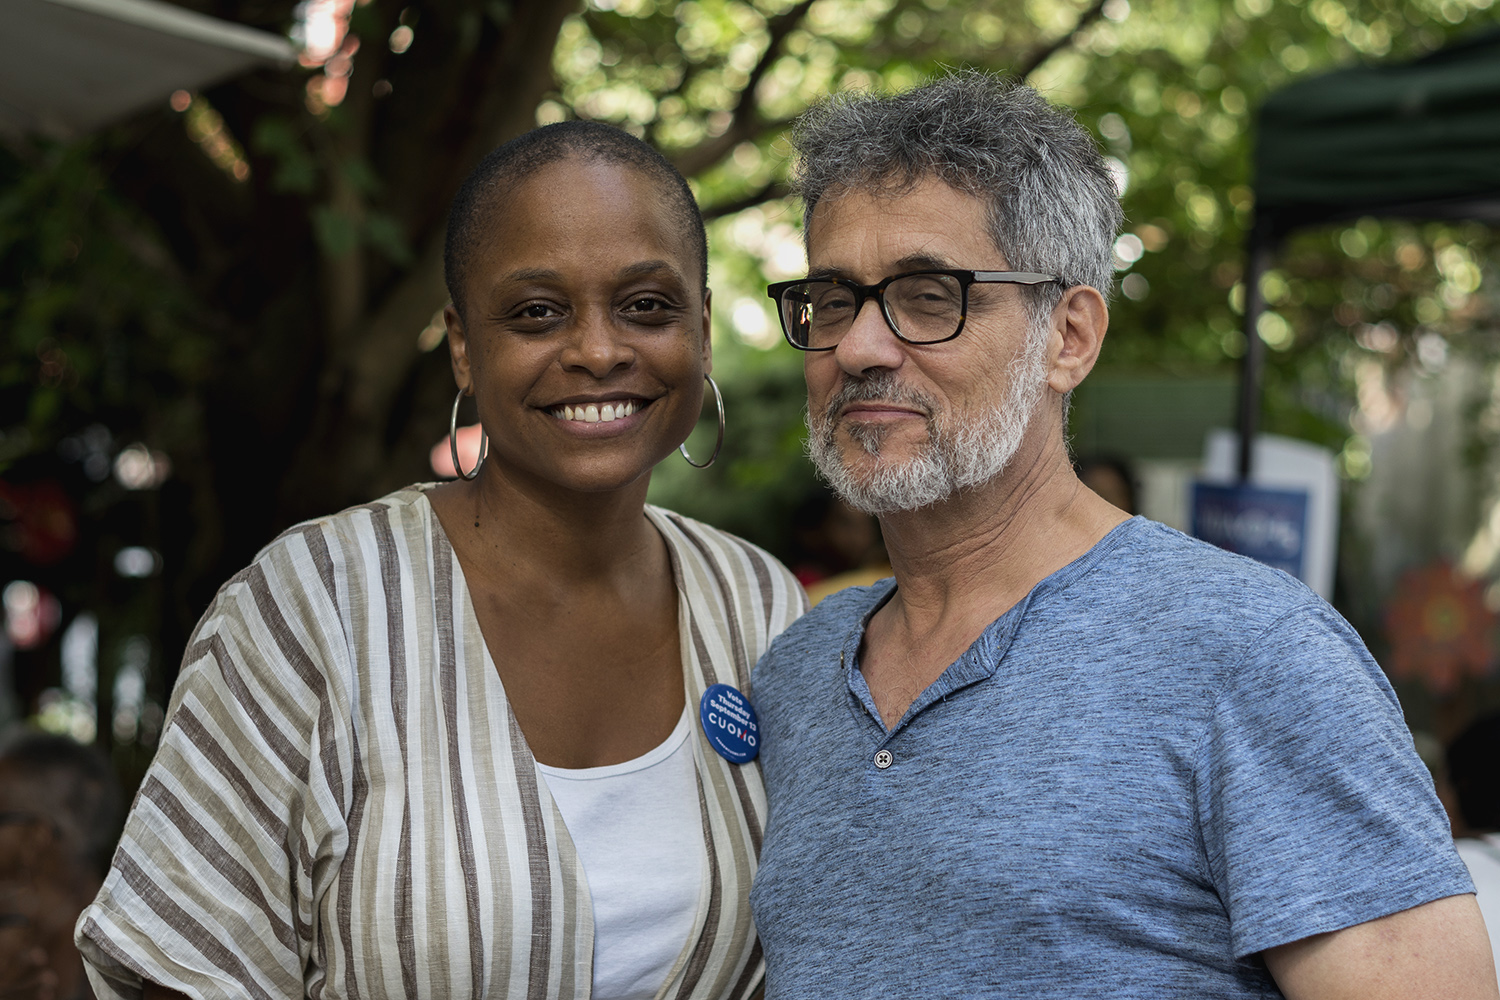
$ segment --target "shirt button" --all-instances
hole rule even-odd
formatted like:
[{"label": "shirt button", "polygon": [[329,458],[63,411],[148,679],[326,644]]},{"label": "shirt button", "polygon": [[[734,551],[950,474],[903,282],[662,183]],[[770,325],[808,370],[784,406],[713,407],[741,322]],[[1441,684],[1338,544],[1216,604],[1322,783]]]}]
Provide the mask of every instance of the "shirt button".
[{"label": "shirt button", "polygon": [[877,768],[882,770],[887,769],[892,765],[894,759],[892,753],[887,749],[881,749],[874,755],[873,762]]}]

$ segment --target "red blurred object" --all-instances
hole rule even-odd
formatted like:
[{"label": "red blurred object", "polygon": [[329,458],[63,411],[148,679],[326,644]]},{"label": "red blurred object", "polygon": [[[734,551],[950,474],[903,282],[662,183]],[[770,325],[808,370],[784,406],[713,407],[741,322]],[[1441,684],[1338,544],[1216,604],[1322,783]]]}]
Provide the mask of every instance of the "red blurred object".
[{"label": "red blurred object", "polygon": [[827,578],[829,574],[823,567],[810,563],[802,563],[793,569],[793,573],[798,582],[805,588],[819,581]]},{"label": "red blurred object", "polygon": [[33,649],[43,644],[55,631],[61,619],[61,606],[57,599],[45,589],[29,581],[17,580],[8,584],[3,591],[4,626],[7,636],[15,647],[22,650]]},{"label": "red blurred object", "polygon": [[29,563],[39,566],[51,565],[66,557],[75,546],[78,536],[77,508],[64,489],[56,481],[44,480],[30,485],[18,485],[0,482],[0,515],[12,521],[5,531],[7,545]]},{"label": "red blurred object", "polygon": [[[477,424],[459,428],[456,435],[460,461],[465,472],[472,472],[478,459],[481,439],[481,426]],[[430,453],[430,464],[436,474],[445,478],[456,478],[458,473],[454,470],[449,436],[445,435],[441,441],[433,447]]]},{"label": "red blurred object", "polygon": [[1437,694],[1453,693],[1464,676],[1482,677],[1492,672],[1495,662],[1495,639],[1496,615],[1484,605],[1483,582],[1463,575],[1445,560],[1403,574],[1385,611],[1385,622],[1391,646],[1388,666],[1393,677],[1419,680]]}]

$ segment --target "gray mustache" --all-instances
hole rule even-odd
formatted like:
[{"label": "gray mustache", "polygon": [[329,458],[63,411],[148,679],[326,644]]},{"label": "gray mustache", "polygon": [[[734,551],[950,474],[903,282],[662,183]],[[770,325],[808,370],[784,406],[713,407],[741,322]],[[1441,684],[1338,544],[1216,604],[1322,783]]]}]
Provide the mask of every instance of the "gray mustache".
[{"label": "gray mustache", "polygon": [[826,422],[835,419],[842,408],[853,402],[884,402],[920,408],[930,417],[938,409],[936,400],[923,393],[902,387],[890,371],[880,371],[868,377],[857,379],[846,376],[826,407],[823,415]]}]

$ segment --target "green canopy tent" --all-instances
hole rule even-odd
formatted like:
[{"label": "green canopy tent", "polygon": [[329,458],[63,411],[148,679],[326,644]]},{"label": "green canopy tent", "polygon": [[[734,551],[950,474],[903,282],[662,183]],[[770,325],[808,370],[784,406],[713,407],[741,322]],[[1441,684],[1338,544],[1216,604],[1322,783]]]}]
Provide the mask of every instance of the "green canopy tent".
[{"label": "green canopy tent", "polygon": [[1345,69],[1295,84],[1270,96],[1260,109],[1255,156],[1255,213],[1247,254],[1245,321],[1246,349],[1242,363],[1239,417],[1241,480],[1250,476],[1250,447],[1257,429],[1265,346],[1256,330],[1264,305],[1259,285],[1277,247],[1293,229],[1369,215],[1418,219],[1476,219],[1500,226],[1500,33],[1499,29],[1468,38],[1410,63]]}]

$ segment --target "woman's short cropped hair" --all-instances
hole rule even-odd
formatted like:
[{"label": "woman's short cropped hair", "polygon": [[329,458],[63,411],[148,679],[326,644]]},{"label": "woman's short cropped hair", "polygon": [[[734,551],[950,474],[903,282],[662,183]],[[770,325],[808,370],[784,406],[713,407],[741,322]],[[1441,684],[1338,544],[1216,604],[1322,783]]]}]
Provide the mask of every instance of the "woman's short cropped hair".
[{"label": "woman's short cropped hair", "polygon": [[[804,202],[805,224],[821,201],[848,189],[880,190],[897,195],[930,175],[989,203],[989,234],[1011,269],[1056,274],[1067,285],[1091,285],[1109,300],[1113,283],[1112,249],[1122,218],[1115,181],[1091,136],[1076,122],[1024,84],[974,70],[957,71],[895,96],[855,91],[832,96],[806,112],[793,129],[791,140],[797,156],[794,183]],[[1048,312],[1062,294],[1059,285],[1036,287]]]},{"label": "woman's short cropped hair", "polygon": [[444,253],[444,275],[448,293],[460,316],[464,315],[464,294],[468,268],[486,239],[485,224],[512,190],[546,166],[568,159],[609,162],[631,167],[657,180],[680,226],[686,244],[692,248],[703,288],[707,287],[707,240],[702,214],[689,185],[678,170],[654,148],[619,127],[600,122],[578,120],[553,124],[529,131],[491,151],[468,176],[454,200],[449,214]]}]

